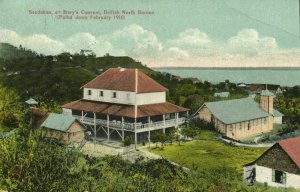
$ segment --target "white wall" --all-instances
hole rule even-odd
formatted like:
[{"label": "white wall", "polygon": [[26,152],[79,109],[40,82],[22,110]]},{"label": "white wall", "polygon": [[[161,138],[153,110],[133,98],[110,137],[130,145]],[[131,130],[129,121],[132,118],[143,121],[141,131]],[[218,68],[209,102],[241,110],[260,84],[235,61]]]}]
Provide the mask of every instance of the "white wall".
[{"label": "white wall", "polygon": [[71,116],[72,114],[72,110],[70,109],[62,108],[62,114],[69,115]]},{"label": "white wall", "polygon": [[[135,98],[135,93],[133,92],[117,91],[98,89],[90,89],[84,88],[84,91],[83,98],[87,100],[100,101],[112,103],[129,104],[134,104]],[[117,94],[117,97],[115,98],[112,97],[113,93],[114,92],[118,93]],[[92,94],[90,95],[88,95],[88,90],[92,90]],[[103,91],[103,96],[100,96],[100,91]]]},{"label": "white wall", "polygon": [[136,100],[136,104],[139,105],[149,104],[160,103],[166,102],[166,92],[157,92],[153,93],[141,93],[137,94]]},{"label": "white wall", "polygon": [[282,117],[274,117],[274,119],[273,123],[280,124],[282,124]]},{"label": "white wall", "polygon": [[270,168],[260,166],[256,165],[256,181],[260,183],[268,183],[269,186],[278,187],[294,187],[292,188],[300,189],[300,175],[290,174],[292,173],[286,173],[286,184],[283,184],[272,182],[272,169]]},{"label": "white wall", "polygon": [[[117,91],[110,90],[96,89],[84,88],[83,100],[84,99],[89,100],[106,102],[113,103],[125,104],[134,105],[135,103],[138,105],[149,104],[165,102],[166,100],[166,93],[164,92],[150,93],[136,94],[135,92]],[[116,98],[112,98],[113,92],[116,92],[117,96]],[[91,95],[88,95],[88,90],[91,90]],[[100,96],[100,91],[103,91],[103,96]]]}]

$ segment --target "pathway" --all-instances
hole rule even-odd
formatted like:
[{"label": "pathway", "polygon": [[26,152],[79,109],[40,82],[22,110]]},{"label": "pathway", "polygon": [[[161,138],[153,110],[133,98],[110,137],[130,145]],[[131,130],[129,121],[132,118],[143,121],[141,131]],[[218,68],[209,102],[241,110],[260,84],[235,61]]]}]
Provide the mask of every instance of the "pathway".
[{"label": "pathway", "polygon": [[[157,159],[164,158],[159,155],[152,153],[146,149],[150,146],[148,145],[143,146],[139,144],[137,149],[135,149],[134,145],[132,145],[127,148],[123,147],[120,143],[116,142],[112,142],[108,143],[103,141],[100,143],[96,143],[89,141],[88,141],[82,146],[81,150],[84,154],[97,157],[104,157],[108,155],[119,155],[125,160],[127,160],[134,163],[137,158],[143,157],[147,160],[152,159]],[[180,165],[169,160],[168,161],[174,165],[179,166],[181,166]],[[189,169],[185,167],[181,167],[186,171],[189,171]],[[150,147],[153,147],[157,144],[151,144]]]},{"label": "pathway", "polygon": [[241,143],[227,139],[220,137],[218,139],[224,142],[232,144],[236,146],[252,147],[254,148],[257,147],[270,147],[274,145],[276,143],[272,143],[256,144],[247,144]]}]

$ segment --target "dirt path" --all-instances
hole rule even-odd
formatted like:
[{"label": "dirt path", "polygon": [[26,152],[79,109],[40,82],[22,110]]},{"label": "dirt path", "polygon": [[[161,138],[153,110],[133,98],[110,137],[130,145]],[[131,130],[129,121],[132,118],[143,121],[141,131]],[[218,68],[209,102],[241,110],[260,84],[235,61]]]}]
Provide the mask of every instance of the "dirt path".
[{"label": "dirt path", "polygon": [[257,148],[262,147],[270,147],[274,145],[276,143],[272,143],[256,144],[247,144],[241,143],[234,141],[222,138],[222,137],[217,138],[221,141],[232,144],[236,146],[252,147],[259,147]]}]

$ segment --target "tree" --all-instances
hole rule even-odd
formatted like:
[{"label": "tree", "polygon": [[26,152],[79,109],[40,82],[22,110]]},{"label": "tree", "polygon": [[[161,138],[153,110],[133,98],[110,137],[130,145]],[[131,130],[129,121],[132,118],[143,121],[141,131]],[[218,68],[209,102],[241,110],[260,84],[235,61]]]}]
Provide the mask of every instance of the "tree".
[{"label": "tree", "polygon": [[174,132],[174,137],[176,141],[177,141],[179,146],[181,145],[180,141],[181,143],[181,129],[177,128],[176,128]]},{"label": "tree", "polygon": [[167,135],[163,133],[160,133],[159,137],[159,141],[161,144],[161,149],[165,148],[164,147],[164,145],[168,139]]},{"label": "tree", "polygon": [[192,114],[193,113],[196,112],[199,107],[201,107],[201,106],[204,102],[204,98],[201,96],[197,94],[193,94],[193,95],[188,96],[185,101],[183,105],[185,107],[190,109]]},{"label": "tree", "polygon": [[123,144],[124,148],[125,146],[127,159],[128,161],[128,156],[129,148],[128,148],[132,143],[132,137],[128,136],[127,135],[124,139]]},{"label": "tree", "polygon": [[155,143],[156,143],[156,147],[157,149],[157,144],[159,141],[161,145],[161,149],[165,148],[164,147],[164,144],[167,142],[170,137],[160,131],[157,131],[153,132],[153,133],[151,137],[151,141]]},{"label": "tree", "polygon": [[196,135],[197,137],[198,132],[195,127],[185,127],[187,128],[183,128],[181,132],[181,134],[188,138],[192,138],[193,139]]}]

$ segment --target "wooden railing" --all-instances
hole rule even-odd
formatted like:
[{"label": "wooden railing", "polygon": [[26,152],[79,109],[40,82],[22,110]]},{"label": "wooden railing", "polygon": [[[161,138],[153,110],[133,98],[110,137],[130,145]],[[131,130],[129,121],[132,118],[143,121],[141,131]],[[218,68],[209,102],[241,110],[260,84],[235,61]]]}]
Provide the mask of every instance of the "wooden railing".
[{"label": "wooden railing", "polygon": [[79,116],[73,115],[73,116],[83,123],[88,124],[94,124],[106,126],[109,124],[109,127],[114,128],[122,129],[127,130],[141,129],[148,128],[158,128],[156,129],[162,128],[171,127],[183,124],[184,123],[186,118],[171,119],[169,120],[155,122],[145,123],[140,122],[134,123],[124,122],[123,125],[121,121],[115,121],[115,120],[107,122],[107,120],[101,119],[97,119],[86,117]]}]

